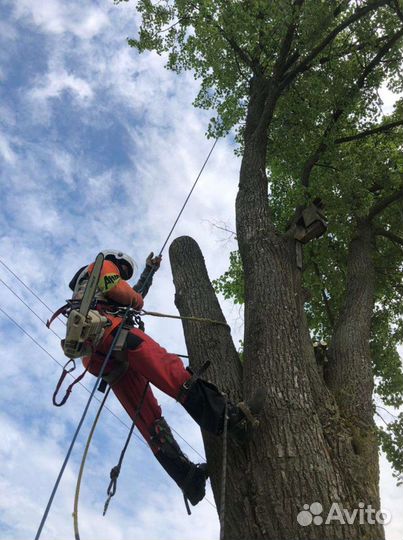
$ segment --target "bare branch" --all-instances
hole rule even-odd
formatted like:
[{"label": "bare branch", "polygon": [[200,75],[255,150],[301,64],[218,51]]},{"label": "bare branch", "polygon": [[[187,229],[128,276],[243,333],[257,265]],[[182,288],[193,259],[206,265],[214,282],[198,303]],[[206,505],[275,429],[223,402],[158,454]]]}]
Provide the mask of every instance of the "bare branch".
[{"label": "bare branch", "polygon": [[397,121],[384,124],[364,131],[356,134],[335,139],[334,144],[341,144],[362,139],[363,138],[373,135],[386,132],[403,125],[403,119]]}]

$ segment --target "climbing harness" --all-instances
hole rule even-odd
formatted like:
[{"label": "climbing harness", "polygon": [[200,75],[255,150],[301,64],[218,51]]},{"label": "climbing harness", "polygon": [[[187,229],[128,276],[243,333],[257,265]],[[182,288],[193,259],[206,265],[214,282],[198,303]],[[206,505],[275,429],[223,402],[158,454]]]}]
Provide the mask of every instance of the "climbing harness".
[{"label": "climbing harness", "polygon": [[[111,346],[105,358],[98,375],[93,388],[71,442],[65,458],[54,486],[34,540],[39,540],[43,528],[46,521],[55,495],[71,454],[74,445],[87,413],[94,394],[102,379],[106,367],[114,349],[118,341],[127,317],[132,309],[128,307],[125,312],[124,316],[121,323],[118,327],[113,339]],[[191,189],[184,202],[172,227],[159,253],[158,258],[161,258],[164,250],[187,204],[218,141],[218,137],[211,148],[201,168]],[[149,274],[143,284],[143,290],[159,266],[153,266],[150,270]],[[99,413],[102,410],[103,404],[109,394],[109,390],[100,406]],[[57,313],[48,322],[48,326],[57,316],[61,313]],[[74,515],[77,516],[78,509],[76,507]],[[86,309],[90,309],[92,300]],[[72,370],[66,370],[69,374]],[[92,273],[95,274],[95,267]],[[221,321],[220,324],[226,324]],[[96,284],[98,284],[99,276]]]}]

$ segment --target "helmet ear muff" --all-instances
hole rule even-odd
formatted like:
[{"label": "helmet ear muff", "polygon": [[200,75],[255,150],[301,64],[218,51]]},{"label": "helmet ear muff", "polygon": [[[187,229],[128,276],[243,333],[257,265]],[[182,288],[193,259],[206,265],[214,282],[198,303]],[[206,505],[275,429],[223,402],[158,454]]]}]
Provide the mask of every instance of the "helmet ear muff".
[{"label": "helmet ear muff", "polygon": [[117,265],[120,271],[121,275],[124,280],[128,280],[131,278],[133,274],[133,270],[131,266],[126,261],[122,260],[115,260],[111,262],[113,262]]},{"label": "helmet ear muff", "polygon": [[124,280],[128,280],[134,275],[137,270],[137,266],[134,260],[128,255],[122,252],[113,250],[104,250],[103,252],[105,260],[109,260],[118,266],[119,269]]}]

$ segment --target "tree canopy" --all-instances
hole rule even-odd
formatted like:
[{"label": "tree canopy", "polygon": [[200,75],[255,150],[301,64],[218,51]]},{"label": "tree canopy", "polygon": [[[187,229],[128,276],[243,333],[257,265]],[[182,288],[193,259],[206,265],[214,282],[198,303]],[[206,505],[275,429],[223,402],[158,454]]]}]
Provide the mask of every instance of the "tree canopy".
[{"label": "tree canopy", "polygon": [[[268,131],[267,172],[269,184],[268,203],[277,232],[284,235],[298,207],[319,198],[323,201],[329,226],[326,235],[305,249],[303,279],[306,292],[306,309],[312,338],[331,342],[334,328],[347,295],[346,279],[349,244],[362,219],[371,219],[375,235],[375,304],[371,324],[371,349],[377,394],[385,404],[400,407],[403,403],[403,373],[397,346],[403,342],[403,163],[402,145],[403,101],[398,101],[393,112],[386,115],[382,112],[381,88],[386,87],[395,92],[403,91],[402,61],[403,5],[401,0],[384,0],[361,2],[345,0],[166,0],[162,1],[140,0],[137,4],[142,20],[138,36],[128,42],[140,51],[152,50],[167,57],[167,68],[176,71],[191,70],[202,84],[194,102],[196,106],[215,111],[208,129],[208,136],[218,137],[232,132],[237,140],[236,152],[243,153],[247,107],[255,81],[273,89],[276,103]],[[397,473],[403,473],[403,414],[380,430],[380,440]],[[238,303],[244,303],[242,261],[237,251],[231,257],[229,270],[215,282],[217,290]]]}]

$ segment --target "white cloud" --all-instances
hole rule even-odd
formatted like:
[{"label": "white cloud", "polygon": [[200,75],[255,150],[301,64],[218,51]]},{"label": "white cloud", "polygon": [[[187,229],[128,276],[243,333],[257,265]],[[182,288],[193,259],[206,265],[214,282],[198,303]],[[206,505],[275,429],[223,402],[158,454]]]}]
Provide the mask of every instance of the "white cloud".
[{"label": "white cloud", "polygon": [[109,24],[107,13],[101,8],[93,6],[83,6],[79,3],[73,2],[68,3],[57,0],[43,0],[40,2],[31,2],[28,0],[19,0],[13,3],[14,11],[17,18],[27,19],[31,25],[44,32],[52,34],[57,34],[70,33],[84,40],[92,38],[98,34]]},{"label": "white cloud", "polygon": [[[23,53],[16,59],[30,74],[35,86],[22,88],[32,107],[9,116],[10,126],[0,150],[8,167],[14,166],[13,174],[2,173],[9,184],[2,203],[7,215],[1,221],[0,255],[52,308],[62,304],[69,293],[67,283],[77,269],[104,247],[115,246],[134,254],[140,265],[150,250],[159,250],[213,142],[203,138],[209,114],[190,107],[198,87],[190,74],[179,77],[163,69],[164,59],[154,54],[139,55],[125,44],[125,36],[135,34],[135,1],[116,7],[109,1],[83,5],[79,2],[17,0],[11,4],[18,25],[12,33],[31,32],[40,34],[44,45],[42,62],[49,67],[45,73],[34,65],[26,65]],[[0,327],[5,338],[0,341],[0,356],[13,361],[4,362],[0,396],[1,404],[0,430],[8,436],[0,441],[0,457],[8,463],[1,471],[0,505],[9,540],[32,537],[40,519],[70,439],[89,394],[77,385],[66,407],[57,410],[51,406],[51,395],[60,372],[59,366],[0,314]],[[135,439],[128,452],[115,497],[105,519],[101,516],[110,467],[115,464],[128,430],[107,411],[101,417],[85,471],[80,502],[80,524],[83,538],[205,540],[218,537],[217,513],[205,500],[187,518],[180,492],[158,464],[147,447]],[[172,237],[187,234],[196,238],[202,249],[211,278],[217,277],[226,269],[229,251],[236,245],[221,242],[222,235],[208,223],[221,220],[233,226],[239,164],[228,141],[220,141]],[[72,537],[71,512],[78,464],[89,427],[87,421],[61,485],[42,538]],[[1,305],[61,362],[65,362],[57,339],[1,284]],[[102,157],[95,138],[82,148],[81,128],[107,133],[113,116],[124,133],[126,162],[98,165]],[[163,263],[147,299],[147,309],[176,314],[171,271],[166,250]],[[178,404],[160,392],[155,391],[169,421],[199,453],[203,453],[199,429]],[[172,352],[186,353],[181,324],[177,321],[146,318],[147,332]],[[67,135],[58,129],[55,110],[69,91],[79,106],[68,111],[78,131]],[[44,319],[50,314],[1,266],[3,276]],[[382,485],[385,509],[402,501],[401,493],[390,483]],[[236,343],[242,334],[238,309],[226,303],[224,311],[236,328],[233,333]],[[113,397],[108,405],[128,426],[129,420]],[[185,452],[196,462],[201,458],[178,437]],[[388,540],[398,540],[399,513]],[[18,159],[12,141],[25,151]],[[33,142],[24,141],[25,131],[33,132]],[[94,381],[89,375],[83,381],[91,389]],[[63,334],[62,324],[55,322],[54,329]],[[391,469],[382,461],[383,472]],[[38,126],[40,139],[35,139]]]},{"label": "white cloud", "polygon": [[64,91],[70,91],[82,104],[93,98],[94,93],[89,83],[83,79],[72,74],[64,70],[53,72],[49,72],[46,77],[45,80],[40,82],[30,90],[30,96],[34,99],[41,101],[45,101],[49,98],[53,98],[60,97]]},{"label": "white cloud", "polygon": [[15,153],[12,148],[10,143],[6,136],[1,132],[0,133],[0,154],[3,158],[4,160],[12,165],[16,162],[17,157]]},{"label": "white cloud", "polygon": [[391,114],[393,111],[395,102],[399,98],[403,96],[403,94],[396,94],[387,88],[387,84],[384,83],[381,88],[379,93],[382,100],[382,110],[384,114]]}]

